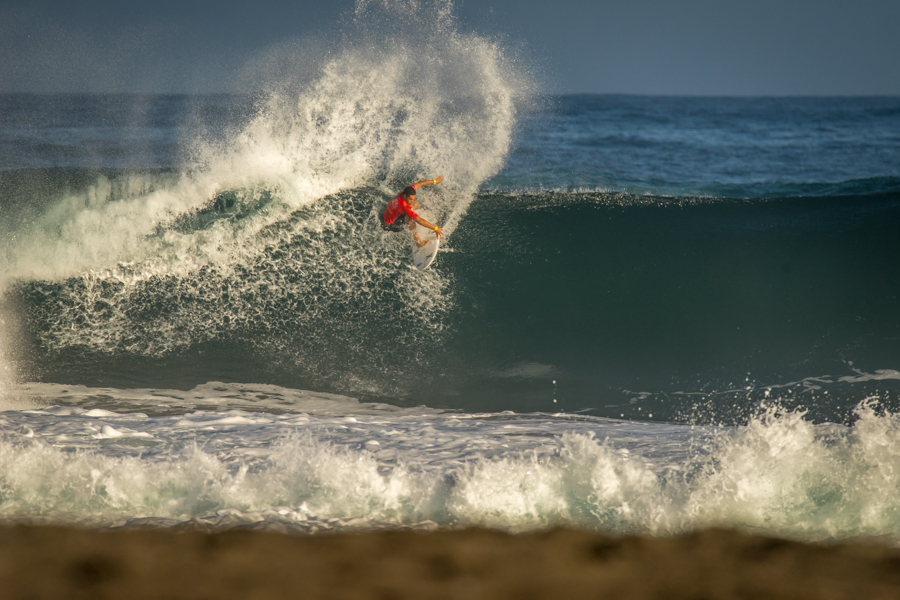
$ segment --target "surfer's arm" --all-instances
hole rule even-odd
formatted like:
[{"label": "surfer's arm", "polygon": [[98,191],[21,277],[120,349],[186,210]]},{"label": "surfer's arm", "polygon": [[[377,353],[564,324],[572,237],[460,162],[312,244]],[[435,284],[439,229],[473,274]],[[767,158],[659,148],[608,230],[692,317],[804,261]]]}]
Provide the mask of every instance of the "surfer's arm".
[{"label": "surfer's arm", "polygon": [[421,217],[417,217],[414,221],[418,224],[429,229],[433,230],[438,238],[443,237],[443,232],[442,228],[436,226]]},{"label": "surfer's arm", "polygon": [[415,183],[410,186],[417,190],[421,187],[429,185],[435,185],[443,181],[443,175],[441,175],[436,178],[437,179],[425,180]]}]

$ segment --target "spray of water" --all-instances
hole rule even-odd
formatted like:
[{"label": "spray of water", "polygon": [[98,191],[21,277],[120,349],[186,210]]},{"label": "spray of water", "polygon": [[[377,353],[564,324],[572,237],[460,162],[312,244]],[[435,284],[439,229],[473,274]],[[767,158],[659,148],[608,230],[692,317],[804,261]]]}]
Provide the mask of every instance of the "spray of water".
[{"label": "spray of water", "polygon": [[[180,174],[101,177],[88,189],[67,193],[15,237],[5,250],[10,259],[0,274],[3,289],[20,282],[40,340],[46,347],[161,355],[213,340],[240,338],[280,348],[274,355],[311,373],[335,360],[367,362],[374,370],[385,368],[372,358],[383,353],[366,340],[373,325],[398,316],[410,320],[413,329],[441,330],[441,317],[452,303],[451,282],[437,270],[415,278],[406,268],[408,244],[401,236],[385,236],[378,226],[378,214],[389,197],[411,181],[443,174],[447,181],[423,194],[424,214],[453,234],[480,184],[499,171],[508,152],[519,103],[530,93],[529,80],[495,41],[459,31],[449,3],[361,2],[338,40],[325,47],[306,46],[281,63],[305,65],[299,75],[265,83],[267,92],[244,127],[223,140],[191,140],[191,161]],[[277,48],[267,58],[278,62]]]}]

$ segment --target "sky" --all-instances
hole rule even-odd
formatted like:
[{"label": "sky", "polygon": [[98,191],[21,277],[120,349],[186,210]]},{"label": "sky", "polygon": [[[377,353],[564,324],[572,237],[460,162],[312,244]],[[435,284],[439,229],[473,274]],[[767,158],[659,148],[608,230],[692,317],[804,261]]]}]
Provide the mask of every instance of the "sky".
[{"label": "sky", "polygon": [[[452,5],[461,29],[497,38],[539,75],[543,89],[550,93],[779,96],[786,95],[900,95],[900,0],[458,0]],[[339,37],[347,15],[353,12],[354,0],[259,0],[240,2],[201,0],[0,0],[0,92],[241,92],[238,74],[275,46]],[[380,0],[391,4],[440,2],[448,0]]]}]

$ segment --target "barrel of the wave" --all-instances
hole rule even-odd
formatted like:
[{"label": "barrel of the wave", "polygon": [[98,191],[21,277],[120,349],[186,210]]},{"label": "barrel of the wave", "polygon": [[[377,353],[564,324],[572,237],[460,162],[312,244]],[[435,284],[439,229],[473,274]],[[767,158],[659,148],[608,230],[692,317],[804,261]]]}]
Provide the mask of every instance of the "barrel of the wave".
[{"label": "barrel of the wave", "polygon": [[[442,229],[426,220],[415,212],[420,206],[416,199],[419,188],[429,185],[435,185],[443,181],[443,174],[434,179],[420,181],[407,187],[388,202],[382,217],[382,227],[388,232],[402,232],[405,225],[409,230],[414,240],[413,262],[418,270],[424,270],[435,260],[439,246],[439,240],[443,235]],[[418,226],[430,229],[436,234],[434,238],[424,239],[418,235]]]}]

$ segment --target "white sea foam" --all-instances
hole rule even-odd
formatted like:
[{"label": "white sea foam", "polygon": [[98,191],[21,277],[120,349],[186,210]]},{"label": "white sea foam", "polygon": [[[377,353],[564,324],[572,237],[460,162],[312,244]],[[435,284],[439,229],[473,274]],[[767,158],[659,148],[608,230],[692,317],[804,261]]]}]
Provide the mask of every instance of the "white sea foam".
[{"label": "white sea foam", "polygon": [[900,483],[900,418],[870,402],[859,405],[854,426],[813,425],[801,413],[770,409],[739,428],[710,428],[622,422],[563,415],[463,414],[384,411],[376,414],[344,404],[345,415],[321,416],[238,411],[198,412],[154,417],[70,406],[0,414],[1,518],[104,525],[193,523],[198,526],[219,527],[252,524],[310,531],[326,528],[417,527],[480,525],[518,531],[563,524],[619,533],[676,534],[705,526],[735,527],[811,540],[877,535],[900,541],[897,494]]},{"label": "white sea foam", "polygon": [[[343,190],[375,185],[386,196],[415,178],[443,173],[447,182],[429,194],[429,210],[451,230],[481,183],[499,170],[509,150],[518,102],[530,85],[495,42],[458,31],[451,19],[429,22],[429,29],[410,40],[372,26],[346,37],[344,45],[323,61],[321,48],[313,48],[314,55],[297,58],[322,65],[310,81],[269,82],[272,92],[246,127],[223,143],[208,144],[202,140],[190,141],[195,159],[180,177],[157,179],[140,173],[112,181],[103,176],[85,190],[71,192],[55,201],[31,227],[16,233],[16,241],[8,250],[12,257],[2,274],[5,279],[60,279],[90,272],[124,280],[193,272],[207,264],[226,264],[261,252],[275,240],[261,233],[268,225],[287,219],[294,211]],[[221,220],[202,230],[182,232],[165,227],[176,218],[208,206],[218,194],[230,191],[247,201],[267,191],[275,199],[247,220]],[[329,225],[300,222],[296,228],[320,229]],[[328,211],[333,220],[343,218],[340,206]]]},{"label": "white sea foam", "polygon": [[22,348],[21,321],[11,305],[4,298],[2,289],[0,289],[0,410],[32,408],[35,404],[33,400],[21,394],[17,385],[21,377],[16,368],[17,363],[15,351]]},{"label": "white sea foam", "polygon": [[355,399],[342,395],[285,388],[277,385],[210,382],[187,390],[150,388],[136,389],[100,388],[86,386],[31,382],[11,385],[8,391],[23,402],[23,408],[37,408],[60,405],[68,407],[60,410],[84,409],[88,417],[115,416],[121,413],[140,412],[156,416],[197,411],[224,411],[239,410],[274,413],[299,413],[323,417],[351,415],[415,415],[438,414],[442,412],[424,407],[404,408],[378,403],[362,403]]}]

